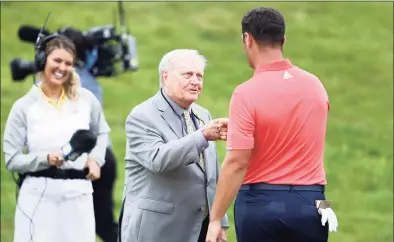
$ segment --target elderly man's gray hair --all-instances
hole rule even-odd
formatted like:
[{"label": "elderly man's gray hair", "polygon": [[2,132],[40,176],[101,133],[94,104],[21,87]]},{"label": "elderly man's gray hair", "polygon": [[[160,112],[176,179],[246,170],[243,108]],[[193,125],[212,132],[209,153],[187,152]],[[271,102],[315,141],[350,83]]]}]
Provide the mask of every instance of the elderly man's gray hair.
[{"label": "elderly man's gray hair", "polygon": [[196,50],[190,49],[176,49],[165,54],[159,64],[159,69],[158,67],[159,73],[160,87],[161,87],[163,83],[162,76],[162,72],[164,71],[168,71],[175,67],[175,66],[178,62],[184,60],[182,59],[186,57],[189,58],[200,58],[200,59],[203,64],[203,68],[205,69],[207,61],[207,59]]}]

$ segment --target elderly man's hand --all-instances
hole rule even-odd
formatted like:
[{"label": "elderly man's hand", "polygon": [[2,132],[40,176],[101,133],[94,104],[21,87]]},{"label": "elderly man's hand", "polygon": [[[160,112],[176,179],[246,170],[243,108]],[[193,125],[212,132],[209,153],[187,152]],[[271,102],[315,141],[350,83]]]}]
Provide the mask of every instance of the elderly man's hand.
[{"label": "elderly man's hand", "polygon": [[205,138],[210,141],[222,140],[226,140],[227,138],[227,129],[228,119],[226,118],[220,118],[212,120],[202,128],[202,132]]},{"label": "elderly man's hand", "polygon": [[222,242],[224,238],[225,239],[224,242],[226,241],[226,237],[224,236],[223,238],[223,229],[221,226],[221,221],[219,220],[216,221],[211,221],[209,224],[206,239],[205,241],[208,242]]},{"label": "elderly man's hand", "polygon": [[219,242],[227,242],[227,238],[226,229],[222,228],[221,232],[218,239]]}]

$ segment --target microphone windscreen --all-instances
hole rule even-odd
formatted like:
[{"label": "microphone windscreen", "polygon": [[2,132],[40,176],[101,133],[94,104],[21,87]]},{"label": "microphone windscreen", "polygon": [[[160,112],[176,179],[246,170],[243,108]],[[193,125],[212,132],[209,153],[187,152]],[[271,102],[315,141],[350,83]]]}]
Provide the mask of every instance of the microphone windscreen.
[{"label": "microphone windscreen", "polygon": [[[31,43],[36,43],[37,38],[39,33],[40,33],[40,28],[39,28],[32,26],[27,25],[23,25],[19,28],[18,32],[18,36],[20,39],[20,40]],[[44,36],[49,35],[50,35],[50,32],[44,29],[42,33]]]},{"label": "microphone windscreen", "polygon": [[94,133],[89,130],[77,130],[73,135],[68,143],[61,148],[63,154],[65,159],[70,161],[74,161],[80,156],[84,153],[88,153],[91,152],[96,145],[97,141],[97,137]]},{"label": "microphone windscreen", "polygon": [[97,137],[92,131],[88,130],[84,130],[80,129],[75,132],[71,138],[69,142],[73,150],[76,150],[82,152],[90,152],[96,145],[97,141]]}]

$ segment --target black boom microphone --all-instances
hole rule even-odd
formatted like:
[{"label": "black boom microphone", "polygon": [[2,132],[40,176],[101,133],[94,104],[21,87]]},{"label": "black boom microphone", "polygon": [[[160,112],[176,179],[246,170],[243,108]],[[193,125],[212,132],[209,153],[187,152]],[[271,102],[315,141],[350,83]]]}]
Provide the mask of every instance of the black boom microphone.
[{"label": "black boom microphone", "polygon": [[[36,43],[36,41],[40,33],[40,28],[28,25],[23,25],[19,28],[18,32],[18,36],[20,40],[30,43]],[[49,31],[43,28],[41,34],[45,36],[51,34]]]},{"label": "black boom microphone", "polygon": [[[29,43],[33,43],[37,46],[40,39],[47,35],[50,35],[50,32],[45,29],[46,24],[50,15],[49,12],[41,29],[30,25],[23,25],[19,28],[18,32],[18,36],[21,40]],[[33,78],[33,82],[35,85],[35,81],[34,77],[36,73],[36,67],[34,62],[27,61],[17,58],[13,58],[10,63],[12,79],[15,81],[23,81],[25,77],[33,72],[34,73]],[[36,47],[35,50],[36,51]]]},{"label": "black boom microphone", "polygon": [[[32,80],[33,78],[33,84],[37,86],[35,79],[35,77],[37,73],[37,64],[39,60],[39,58],[43,58],[39,55],[39,51],[42,47],[40,41],[41,39],[45,37],[45,36],[43,33],[45,29],[45,27],[51,13],[49,12],[45,20],[43,25],[39,31],[37,35],[37,37],[35,41],[34,56],[34,74]],[[34,31],[30,31],[32,32]],[[34,33],[30,33],[32,34]]]},{"label": "black boom microphone", "polygon": [[80,156],[84,153],[89,153],[96,145],[97,141],[97,137],[92,131],[88,130],[80,129],[75,132],[68,143],[61,148],[61,150],[63,154],[64,159],[70,161],[74,161]]}]

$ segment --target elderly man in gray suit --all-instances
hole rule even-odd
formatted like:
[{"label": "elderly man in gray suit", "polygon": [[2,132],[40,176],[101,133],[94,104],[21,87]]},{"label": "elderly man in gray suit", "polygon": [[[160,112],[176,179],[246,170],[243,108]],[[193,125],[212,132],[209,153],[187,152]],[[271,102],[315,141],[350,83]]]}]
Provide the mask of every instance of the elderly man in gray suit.
[{"label": "elderly man in gray suit", "polygon": [[[227,136],[227,119],[212,119],[208,110],[194,103],[201,93],[206,59],[194,50],[181,49],[172,51],[165,55],[159,65],[160,89],[154,96],[135,107],[128,116],[126,122],[126,133],[127,139],[125,161],[126,161],[125,184],[120,220],[120,236],[121,242],[205,242],[206,234],[209,221],[209,211],[213,203],[219,168],[218,158],[215,144],[216,140],[225,140]],[[226,230],[229,226],[227,216],[222,219],[222,232],[219,241],[226,241]]]}]

